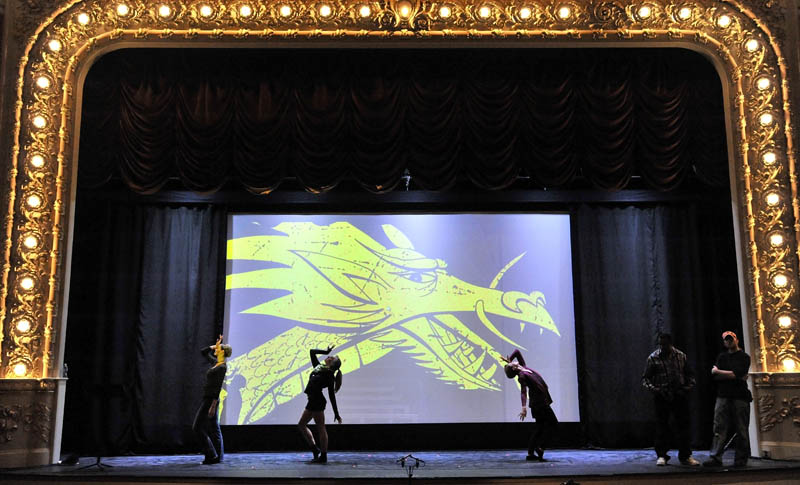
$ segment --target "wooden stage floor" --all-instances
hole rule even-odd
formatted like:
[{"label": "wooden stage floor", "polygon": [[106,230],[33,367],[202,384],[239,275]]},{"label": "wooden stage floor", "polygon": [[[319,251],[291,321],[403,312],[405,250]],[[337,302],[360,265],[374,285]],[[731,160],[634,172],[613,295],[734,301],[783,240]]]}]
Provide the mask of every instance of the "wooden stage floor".
[{"label": "wooden stage floor", "polygon": [[[457,483],[616,484],[620,485],[650,483],[679,484],[800,484],[800,461],[786,461],[754,459],[744,468],[730,468],[734,457],[726,455],[726,467],[712,469],[679,465],[674,452],[671,463],[664,467],[656,467],[653,450],[562,450],[547,451],[546,462],[526,462],[523,450],[461,451],[414,451],[413,455],[425,461],[425,465],[415,470],[411,481],[397,460],[408,453],[400,452],[330,452],[329,463],[323,465],[306,463],[311,454],[298,452],[278,453],[228,453],[223,463],[215,465],[201,465],[201,455],[135,456],[103,458],[102,463],[114,466],[102,469],[95,466],[84,467],[96,462],[95,458],[81,458],[79,465],[63,466],[54,465],[24,469],[2,470],[0,481],[7,483],[190,483],[334,483],[338,484],[353,483]],[[701,461],[707,458],[707,452],[696,452],[695,457]]]}]

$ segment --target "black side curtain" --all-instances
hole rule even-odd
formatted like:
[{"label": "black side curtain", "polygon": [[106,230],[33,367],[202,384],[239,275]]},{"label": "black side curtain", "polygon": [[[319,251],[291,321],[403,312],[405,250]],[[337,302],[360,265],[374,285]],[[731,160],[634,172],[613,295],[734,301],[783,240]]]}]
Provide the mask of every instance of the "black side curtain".
[{"label": "black side curtain", "polygon": [[[225,268],[220,260],[226,220],[223,208],[154,207],[81,199],[77,210],[65,360],[69,366],[63,449],[89,455],[98,454],[184,452],[198,449],[190,430],[206,367],[197,349],[214,341],[224,303],[220,290]],[[698,388],[692,395],[694,447],[709,447],[714,389],[708,373],[720,348],[720,333],[725,329],[742,330],[729,203],[694,202],[663,206],[632,207],[585,205],[573,208],[573,255],[581,419],[588,444],[604,447],[652,447],[652,397],[639,385],[647,355],[654,349],[657,333],[670,330],[677,347],[686,352],[698,375]],[[340,449],[358,449],[359,443],[338,443]]]},{"label": "black side curtain", "polygon": [[697,389],[690,395],[693,441],[695,448],[709,448],[715,390],[710,370],[721,348],[721,332],[732,329],[741,336],[741,316],[733,232],[729,205],[722,201],[684,204],[672,206],[626,207],[581,206],[576,213],[574,263],[579,274],[575,288],[579,352],[581,417],[590,443],[605,447],[653,446],[653,397],[640,386],[647,356],[656,348],[656,337],[663,332],[672,333],[674,346],[685,352],[697,375]]},{"label": "black side curtain", "polygon": [[251,50],[131,49],[107,54],[92,69],[85,84],[79,167],[82,187],[97,187],[116,177],[138,193],[155,193],[173,178],[192,191],[211,193],[232,179],[253,193],[269,192],[289,177],[311,192],[327,191],[343,180],[353,180],[372,192],[390,191],[408,174],[417,188],[440,191],[464,180],[481,189],[502,189],[529,175],[532,187],[571,187],[578,183],[605,190],[623,189],[639,177],[647,188],[673,190],[690,178],[706,185],[724,187],[729,183],[720,79],[709,62],[694,52],[678,49],[581,49],[567,50],[503,49]]},{"label": "black side curtain", "polygon": [[200,356],[200,347],[214,343],[223,304],[219,296],[224,270],[219,268],[226,221],[224,210],[214,208],[162,207],[114,204],[85,199],[78,205],[73,251],[65,360],[68,372],[63,449],[87,455],[112,455],[133,451],[168,452],[196,448],[190,427],[202,388],[207,363]]}]

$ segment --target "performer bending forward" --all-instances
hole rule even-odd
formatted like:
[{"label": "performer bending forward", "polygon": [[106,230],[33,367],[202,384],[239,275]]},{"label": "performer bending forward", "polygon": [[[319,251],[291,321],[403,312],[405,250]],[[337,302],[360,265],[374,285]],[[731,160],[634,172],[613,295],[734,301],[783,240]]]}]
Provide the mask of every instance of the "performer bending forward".
[{"label": "performer bending forward", "polygon": [[[339,424],[343,421],[339,415],[335,395],[342,385],[342,374],[340,370],[341,362],[337,356],[327,356],[321,364],[318,359],[317,354],[328,355],[335,346],[331,345],[326,350],[310,349],[310,357],[313,368],[304,392],[308,395],[308,402],[301,416],[298,426],[303,437],[311,448],[313,455],[313,463],[327,463],[328,436],[326,429],[324,411],[327,404],[322,392],[324,388],[328,388],[328,393],[334,413],[334,418]],[[312,417],[317,426],[319,437],[319,448],[315,442],[311,431],[307,426]]]},{"label": "performer bending forward", "polygon": [[[222,436],[217,416],[220,390],[222,386],[227,369],[225,359],[232,355],[232,347],[222,344],[223,335],[219,335],[215,345],[203,348],[200,353],[216,365],[207,370],[202,402],[196,414],[192,428],[202,443],[205,456],[203,464],[215,464],[223,460],[224,450]],[[213,356],[209,355],[213,352]]]},{"label": "performer bending forward", "polygon": [[[502,359],[507,362],[505,366],[505,373],[510,380],[517,376],[521,389],[521,397],[522,409],[519,415],[521,421],[525,419],[527,413],[526,404],[526,397],[529,397],[532,418],[536,420],[537,428],[532,435],[529,444],[528,454],[525,460],[539,460],[544,461],[543,456],[546,447],[559,422],[550,406],[553,402],[549,393],[547,384],[539,374],[526,366],[520,351],[517,349],[509,356]],[[513,362],[515,358],[518,362]]]}]

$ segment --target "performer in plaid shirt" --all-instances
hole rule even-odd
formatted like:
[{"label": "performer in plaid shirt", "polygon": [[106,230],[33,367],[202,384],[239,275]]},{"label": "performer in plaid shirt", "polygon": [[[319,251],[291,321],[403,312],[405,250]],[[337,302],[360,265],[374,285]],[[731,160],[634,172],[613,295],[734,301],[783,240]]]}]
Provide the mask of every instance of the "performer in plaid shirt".
[{"label": "performer in plaid shirt", "polygon": [[690,443],[689,426],[690,422],[687,395],[695,385],[694,373],[688,364],[686,354],[672,346],[672,336],[666,333],[659,336],[659,348],[649,355],[645,371],[642,378],[642,386],[653,394],[657,421],[656,425],[655,448],[658,466],[665,466],[669,458],[670,429],[669,422],[670,416],[674,416],[676,433],[679,446],[679,459],[682,465],[699,466],[699,462],[693,458]]}]

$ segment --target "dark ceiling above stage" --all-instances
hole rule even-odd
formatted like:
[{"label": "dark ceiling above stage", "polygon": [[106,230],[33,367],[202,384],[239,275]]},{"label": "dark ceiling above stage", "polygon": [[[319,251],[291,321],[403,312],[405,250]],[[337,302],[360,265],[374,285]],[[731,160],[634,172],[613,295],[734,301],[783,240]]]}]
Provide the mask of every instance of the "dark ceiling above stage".
[{"label": "dark ceiling above stage", "polygon": [[382,192],[411,181],[411,188],[442,189],[465,183],[484,189],[522,187],[626,189],[635,186],[667,191],[683,187],[724,187],[729,183],[720,79],[711,65],[697,53],[674,49],[578,49],[272,50],[136,50],[117,51],[102,58],[92,69],[86,81],[80,146],[80,187],[98,187],[116,179],[137,192],[150,193],[177,185],[197,191],[214,191],[227,184],[258,192],[272,190],[287,179],[313,192],[329,189],[344,181],[354,181],[371,191]]}]

